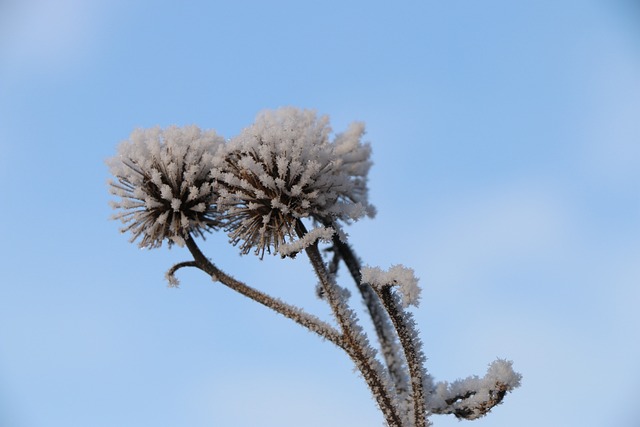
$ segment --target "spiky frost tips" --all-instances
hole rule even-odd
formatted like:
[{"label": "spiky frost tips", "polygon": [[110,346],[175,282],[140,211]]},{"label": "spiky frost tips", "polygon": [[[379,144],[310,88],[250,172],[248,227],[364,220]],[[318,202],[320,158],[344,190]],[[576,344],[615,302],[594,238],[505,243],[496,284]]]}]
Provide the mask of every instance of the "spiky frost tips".
[{"label": "spiky frost tips", "polygon": [[262,112],[253,124],[227,144],[227,153],[214,170],[220,193],[219,208],[224,211],[225,227],[234,246],[240,243],[242,253],[249,253],[252,249],[261,256],[273,249],[276,253],[281,245],[295,238],[297,221],[307,217],[326,226],[338,220],[349,222],[374,213],[374,208],[368,203],[366,180],[370,164],[370,146],[361,142],[365,127],[360,123],[353,123],[347,131],[329,140],[331,131],[327,116],[317,117],[314,111],[290,108]]},{"label": "spiky frost tips", "polygon": [[123,223],[122,232],[130,232],[132,242],[140,238],[139,247],[155,248],[161,246],[165,239],[170,243],[182,245],[186,236],[190,233],[202,236],[204,232],[211,231],[219,226],[219,216],[215,204],[217,193],[210,173],[216,153],[225,141],[213,131],[201,131],[197,126],[173,127],[164,129],[156,128],[135,130],[128,139],[120,144],[117,155],[107,161],[115,180],[109,181],[111,193],[120,199],[110,203],[117,212],[113,217]]}]

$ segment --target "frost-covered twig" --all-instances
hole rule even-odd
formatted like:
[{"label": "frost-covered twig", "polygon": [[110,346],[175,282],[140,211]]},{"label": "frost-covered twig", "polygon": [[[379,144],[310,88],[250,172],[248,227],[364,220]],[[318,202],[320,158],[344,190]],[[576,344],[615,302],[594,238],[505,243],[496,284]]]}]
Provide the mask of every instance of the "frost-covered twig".
[{"label": "frost-covered twig", "polygon": [[[426,359],[422,350],[422,345],[412,314],[404,308],[409,305],[417,305],[418,300],[417,296],[419,289],[413,271],[402,266],[394,266],[387,273],[377,268],[362,268],[362,280],[370,284],[380,298],[392,321],[401,343],[407,363],[411,380],[413,411],[413,418],[416,427],[423,427],[427,425],[426,414],[425,385],[430,388],[431,380],[424,367]],[[402,299],[391,289],[395,285],[399,286]]]},{"label": "frost-covered twig", "polygon": [[436,414],[454,414],[457,418],[472,420],[484,416],[495,406],[501,403],[506,394],[520,385],[521,375],[513,370],[511,361],[499,359],[489,365],[486,375],[482,379],[475,376],[449,383],[441,382],[435,385],[434,393],[429,404],[429,410]]},{"label": "frost-covered twig", "polygon": [[335,232],[332,227],[318,227],[307,233],[302,237],[290,243],[281,244],[278,249],[279,254],[284,257],[293,257],[298,253],[305,249],[308,246],[320,240],[325,241],[330,241]]},{"label": "frost-covered twig", "polygon": [[334,235],[333,246],[344,262],[360,293],[368,312],[377,335],[382,355],[400,400],[410,400],[409,392],[411,388],[406,370],[406,360],[398,343],[397,335],[394,329],[388,314],[381,304],[380,298],[368,283],[362,281],[361,268],[361,262],[354,252],[350,245],[340,240],[339,236]]},{"label": "frost-covered twig", "polygon": [[378,294],[390,315],[399,337],[408,364],[412,392],[413,414],[415,425],[417,427],[423,427],[427,425],[425,399],[425,385],[428,385],[431,381],[424,368],[424,364],[426,360],[422,350],[422,344],[417,331],[413,317],[408,311],[402,309],[398,296],[391,292],[390,286],[386,286],[378,290]]},{"label": "frost-covered twig", "polygon": [[[340,326],[346,343],[345,349],[369,386],[390,427],[403,427],[402,415],[398,413],[397,401],[391,391],[389,378],[375,356],[375,351],[371,347],[365,334],[358,322],[354,312],[342,297],[337,285],[329,274],[319,251],[316,242],[304,249],[320,281],[329,304],[337,321]],[[298,221],[296,229],[301,239],[306,234],[306,230],[302,222]]]},{"label": "frost-covered twig", "polygon": [[294,321],[300,325],[333,343],[339,347],[344,348],[345,341],[341,334],[337,330],[327,323],[322,321],[316,317],[307,313],[303,310],[281,301],[255,289],[228,275],[218,268],[207,258],[203,254],[193,239],[189,236],[185,241],[187,247],[193,256],[194,260],[198,267],[208,274],[214,279],[245,296],[273,310]]},{"label": "frost-covered twig", "polygon": [[179,287],[179,281],[175,275],[178,270],[185,267],[198,267],[198,264],[194,261],[187,261],[181,262],[176,264],[169,269],[165,275],[170,287]]}]

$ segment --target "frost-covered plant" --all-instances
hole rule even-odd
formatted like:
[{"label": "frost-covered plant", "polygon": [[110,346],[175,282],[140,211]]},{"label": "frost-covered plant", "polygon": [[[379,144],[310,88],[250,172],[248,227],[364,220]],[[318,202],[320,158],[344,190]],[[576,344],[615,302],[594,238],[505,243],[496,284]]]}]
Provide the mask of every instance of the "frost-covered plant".
[{"label": "frost-covered plant", "polygon": [[[218,205],[225,214],[225,226],[234,245],[242,241],[241,250],[246,254],[253,248],[257,254],[264,255],[265,250],[278,252],[281,245],[297,236],[296,226],[301,218],[311,218],[323,223],[333,223],[336,219],[348,222],[374,213],[373,209],[367,202],[366,175],[370,166],[368,145],[359,143],[364,130],[362,123],[354,123],[345,134],[338,135],[333,142],[328,141],[330,130],[327,117],[317,118],[314,112],[286,108],[274,111],[266,111],[259,115],[255,123],[230,140],[224,157],[219,158],[219,163],[213,172],[218,184],[219,197]],[[292,250],[288,247],[287,255]]]},{"label": "frost-covered plant", "polygon": [[[285,108],[260,114],[255,123],[227,142],[212,131],[202,132],[197,127],[139,130],[120,146],[118,156],[107,161],[116,180],[110,182],[111,192],[121,199],[111,204],[118,211],[114,217],[124,222],[123,232],[130,231],[134,240],[141,237],[140,247],[156,248],[165,241],[187,246],[194,259],[176,264],[166,274],[171,286],[178,286],[175,272],[184,267],[196,267],[224,285],[285,316],[343,349],[351,359],[369,387],[389,427],[427,427],[431,414],[452,414],[461,419],[475,419],[486,414],[520,383],[520,375],[513,371],[511,362],[499,359],[491,363],[485,377],[435,383],[426,370],[422,345],[410,308],[419,306],[420,289],[413,270],[398,264],[385,271],[377,267],[362,266],[341,227],[365,216],[373,216],[375,211],[368,201],[367,174],[370,167],[370,146],[362,142],[365,127],[358,122],[332,139],[327,116],[317,117],[313,111]],[[253,252],[263,258],[265,252],[289,256],[305,252],[319,280],[318,294],[332,309],[334,325],[229,276],[203,254],[193,237],[204,237],[204,231],[225,230],[232,245],[240,244],[241,254]],[[337,282],[338,268],[344,263],[373,323],[378,345],[375,350],[349,302],[351,292]],[[319,249],[322,244],[331,258],[325,261]]]},{"label": "frost-covered plant", "polygon": [[124,224],[122,232],[131,231],[133,241],[141,237],[140,247],[158,248],[165,239],[171,244],[175,243],[182,246],[186,237],[192,234],[203,236],[203,232],[217,228],[219,215],[215,203],[218,196],[210,172],[216,152],[224,143],[224,139],[213,131],[203,132],[195,126],[181,128],[173,126],[164,130],[157,128],[134,131],[129,139],[119,146],[118,155],[108,162],[116,181],[110,181],[111,193],[120,197],[120,201],[112,202],[112,207],[119,211],[114,217]]}]

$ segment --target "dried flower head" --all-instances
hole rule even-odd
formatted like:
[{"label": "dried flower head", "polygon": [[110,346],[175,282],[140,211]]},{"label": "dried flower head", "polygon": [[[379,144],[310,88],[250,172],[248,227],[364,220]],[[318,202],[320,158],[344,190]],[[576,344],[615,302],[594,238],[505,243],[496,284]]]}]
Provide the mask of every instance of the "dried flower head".
[{"label": "dried flower head", "polygon": [[368,204],[366,179],[370,164],[370,145],[360,142],[365,130],[362,123],[353,123],[346,132],[336,136],[332,142],[328,141],[331,132],[326,115],[318,118],[314,111],[284,108],[273,111],[265,111],[258,116],[254,124],[244,130],[227,144],[226,154],[213,173],[219,187],[218,207],[224,213],[225,227],[234,245],[241,242],[241,252],[247,254],[253,247],[256,254],[262,256],[272,248],[277,252],[280,245],[294,239],[296,222],[302,218],[308,218],[325,225],[332,225],[337,219],[347,222],[375,214],[373,207]]},{"label": "dried flower head", "polygon": [[118,147],[118,154],[107,162],[116,180],[110,180],[110,192],[121,200],[112,202],[112,207],[119,211],[113,216],[125,225],[120,231],[132,233],[132,242],[141,237],[139,247],[158,248],[166,238],[170,244],[182,245],[189,232],[203,237],[203,232],[218,228],[218,214],[215,203],[217,196],[210,173],[218,148],[224,144],[224,139],[212,131],[202,132],[197,126],[173,127],[163,129],[157,128],[136,130]]}]

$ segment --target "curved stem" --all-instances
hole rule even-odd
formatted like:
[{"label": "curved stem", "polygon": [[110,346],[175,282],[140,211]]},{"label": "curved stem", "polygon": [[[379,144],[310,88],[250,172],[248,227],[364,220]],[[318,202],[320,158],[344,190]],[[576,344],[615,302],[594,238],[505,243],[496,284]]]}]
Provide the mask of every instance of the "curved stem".
[{"label": "curved stem", "polygon": [[501,403],[506,394],[520,385],[521,375],[513,370],[511,361],[497,359],[489,365],[487,372],[483,378],[472,376],[462,380],[457,380],[451,383],[443,382],[437,384],[435,388],[437,397],[427,404],[433,414],[452,414],[461,419],[476,419],[485,415],[495,406]]},{"label": "curved stem", "polygon": [[446,405],[441,407],[431,408],[432,413],[441,415],[446,414],[453,414],[456,418],[472,420],[479,418],[487,414],[492,408],[501,403],[507,393],[513,388],[505,383],[496,382],[488,391],[485,398],[473,400],[473,399],[479,391],[471,389],[462,391],[456,394],[450,394],[447,398],[443,400]]},{"label": "curved stem", "polygon": [[[330,276],[319,252],[317,241],[305,248],[306,253],[320,281],[328,302],[338,323],[341,328],[345,342],[344,349],[354,362],[371,390],[390,427],[402,427],[402,421],[388,387],[383,370],[373,355],[373,351],[369,345],[366,336],[357,323],[357,319],[354,312],[348,307],[337,286]],[[308,232],[300,220],[296,222],[296,231],[300,239]]]},{"label": "curved stem", "polygon": [[180,269],[186,267],[198,267],[196,261],[187,261],[181,262],[176,264],[169,269],[165,275],[170,287],[179,287],[179,280],[175,277],[175,273]]},{"label": "curved stem", "polygon": [[294,321],[300,325],[333,343],[339,347],[344,349],[346,344],[342,335],[333,327],[301,309],[283,302],[251,287],[226,274],[212,263],[209,259],[205,257],[191,236],[186,236],[185,241],[186,245],[193,256],[197,267],[208,274],[214,279],[243,295],[271,309]]}]

